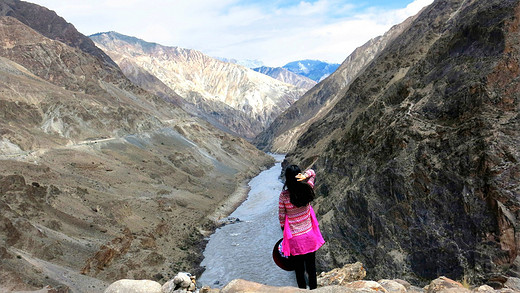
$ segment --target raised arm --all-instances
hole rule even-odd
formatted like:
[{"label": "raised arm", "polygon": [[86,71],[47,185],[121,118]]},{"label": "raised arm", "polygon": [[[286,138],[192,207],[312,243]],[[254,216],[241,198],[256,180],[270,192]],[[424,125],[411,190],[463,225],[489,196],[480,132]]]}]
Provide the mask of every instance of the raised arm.
[{"label": "raised arm", "polygon": [[307,181],[306,181],[310,186],[314,188],[315,179],[316,175],[315,171],[313,169],[309,169],[305,171],[305,174],[304,172]]}]

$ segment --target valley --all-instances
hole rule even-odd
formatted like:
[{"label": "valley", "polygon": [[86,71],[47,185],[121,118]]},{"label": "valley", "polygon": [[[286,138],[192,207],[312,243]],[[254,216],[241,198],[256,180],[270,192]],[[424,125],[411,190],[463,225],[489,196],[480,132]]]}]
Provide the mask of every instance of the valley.
[{"label": "valley", "polygon": [[[48,285],[62,291],[91,292],[120,279],[145,279],[164,283],[183,271],[199,277],[204,269],[201,264],[208,238],[243,201],[249,192],[251,179],[262,173],[277,177],[272,153],[278,153],[279,171],[289,164],[311,167],[317,171],[314,206],[326,244],[317,252],[317,269],[323,272],[361,262],[367,278],[375,280],[398,279],[423,287],[442,276],[507,292],[520,273],[520,235],[518,231],[520,203],[520,36],[520,1],[436,0],[416,14],[353,51],[341,65],[312,60],[294,61],[281,68],[260,67],[257,71],[212,57],[196,50],[158,44],[113,32],[85,36],[55,12],[38,5],[18,0],[0,1],[0,264],[0,291],[36,291]],[[258,184],[265,193],[260,202],[276,201],[281,183]],[[237,223],[248,236],[250,224],[266,228],[267,222],[256,219],[254,223]],[[270,248],[272,238],[256,245]],[[263,217],[274,212],[266,207]],[[207,282],[226,279],[220,275]],[[225,274],[217,267],[212,274]],[[274,237],[279,231],[264,233]]]}]

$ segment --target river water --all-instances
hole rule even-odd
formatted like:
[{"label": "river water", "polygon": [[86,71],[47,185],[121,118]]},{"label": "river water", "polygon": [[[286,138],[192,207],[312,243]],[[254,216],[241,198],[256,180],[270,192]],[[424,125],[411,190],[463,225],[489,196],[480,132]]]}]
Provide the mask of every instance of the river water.
[{"label": "river water", "polygon": [[272,249],[277,240],[283,236],[278,220],[278,197],[284,184],[279,180],[283,155],[273,155],[277,162],[274,167],[262,172],[249,182],[250,190],[247,200],[229,216],[239,218],[239,222],[221,227],[211,236],[204,252],[204,258],[201,265],[207,268],[196,283],[202,286],[207,285],[213,288],[220,288],[234,279],[243,279],[273,286],[297,286],[294,272],[288,272],[278,268],[272,259]]}]

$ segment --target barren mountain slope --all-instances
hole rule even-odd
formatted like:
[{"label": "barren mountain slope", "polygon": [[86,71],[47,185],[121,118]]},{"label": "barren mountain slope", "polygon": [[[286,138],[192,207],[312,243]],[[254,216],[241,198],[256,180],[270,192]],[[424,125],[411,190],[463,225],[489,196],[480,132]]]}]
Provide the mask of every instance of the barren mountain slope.
[{"label": "barren mountain slope", "polygon": [[[305,90],[279,81],[236,64],[228,63],[209,57],[198,51],[173,47],[162,46],[112,32],[92,35],[94,42],[116,61],[124,70],[128,68],[139,68],[158,78],[162,82],[190,103],[194,104],[204,113],[204,117],[216,120],[233,132],[247,138],[252,138],[270,124],[278,114],[287,108],[303,94]],[[126,70],[125,74],[135,82],[144,85],[139,76]],[[153,82],[148,88],[154,88]]]},{"label": "barren mountain slope", "polygon": [[[120,71],[97,57],[44,36],[12,17],[0,17],[0,258],[0,291],[39,289],[46,285],[67,286],[77,292],[102,292],[107,283],[123,278],[170,279],[172,273],[182,270],[198,272],[205,230],[213,229],[215,220],[230,209],[245,190],[244,181],[273,160],[245,141],[218,130],[206,122],[191,116],[170,102],[149,94],[128,81]],[[33,18],[38,18],[38,9],[35,5]]]},{"label": "barren mountain slope", "polygon": [[320,256],[322,267],[335,267],[357,259],[365,264],[370,278],[399,277],[418,283],[443,275],[459,280],[465,278],[471,282],[487,281],[500,287],[501,274],[518,275],[520,244],[518,230],[520,155],[520,114],[519,87],[520,41],[519,37],[520,1],[437,0],[422,12],[404,32],[386,47],[354,81],[326,117],[316,122],[300,139],[294,152],[287,158],[289,162],[304,162],[317,154],[318,192],[317,208],[327,243]]},{"label": "barren mountain slope", "polygon": [[276,118],[273,123],[253,140],[254,144],[261,149],[277,153],[286,153],[293,150],[300,136],[317,120],[326,116],[336,103],[346,92],[350,83],[385,47],[390,42],[404,30],[408,27],[414,18],[412,17],[401,24],[395,26],[382,36],[373,39],[355,50],[340,66],[334,73],[308,91],[304,96],[297,101],[289,108]]}]

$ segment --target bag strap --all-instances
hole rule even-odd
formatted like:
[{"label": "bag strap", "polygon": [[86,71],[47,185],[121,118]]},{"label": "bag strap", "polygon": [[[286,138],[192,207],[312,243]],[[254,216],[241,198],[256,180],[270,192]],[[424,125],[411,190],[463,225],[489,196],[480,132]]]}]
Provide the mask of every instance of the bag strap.
[{"label": "bag strap", "polygon": [[289,256],[290,254],[290,245],[288,240],[292,238],[292,234],[290,230],[289,221],[287,215],[285,217],[285,221],[283,235],[283,241],[282,250],[284,254],[284,255]]},{"label": "bag strap", "polygon": [[318,227],[319,225],[318,221],[312,206],[310,206],[310,211],[312,223],[313,226]]}]

